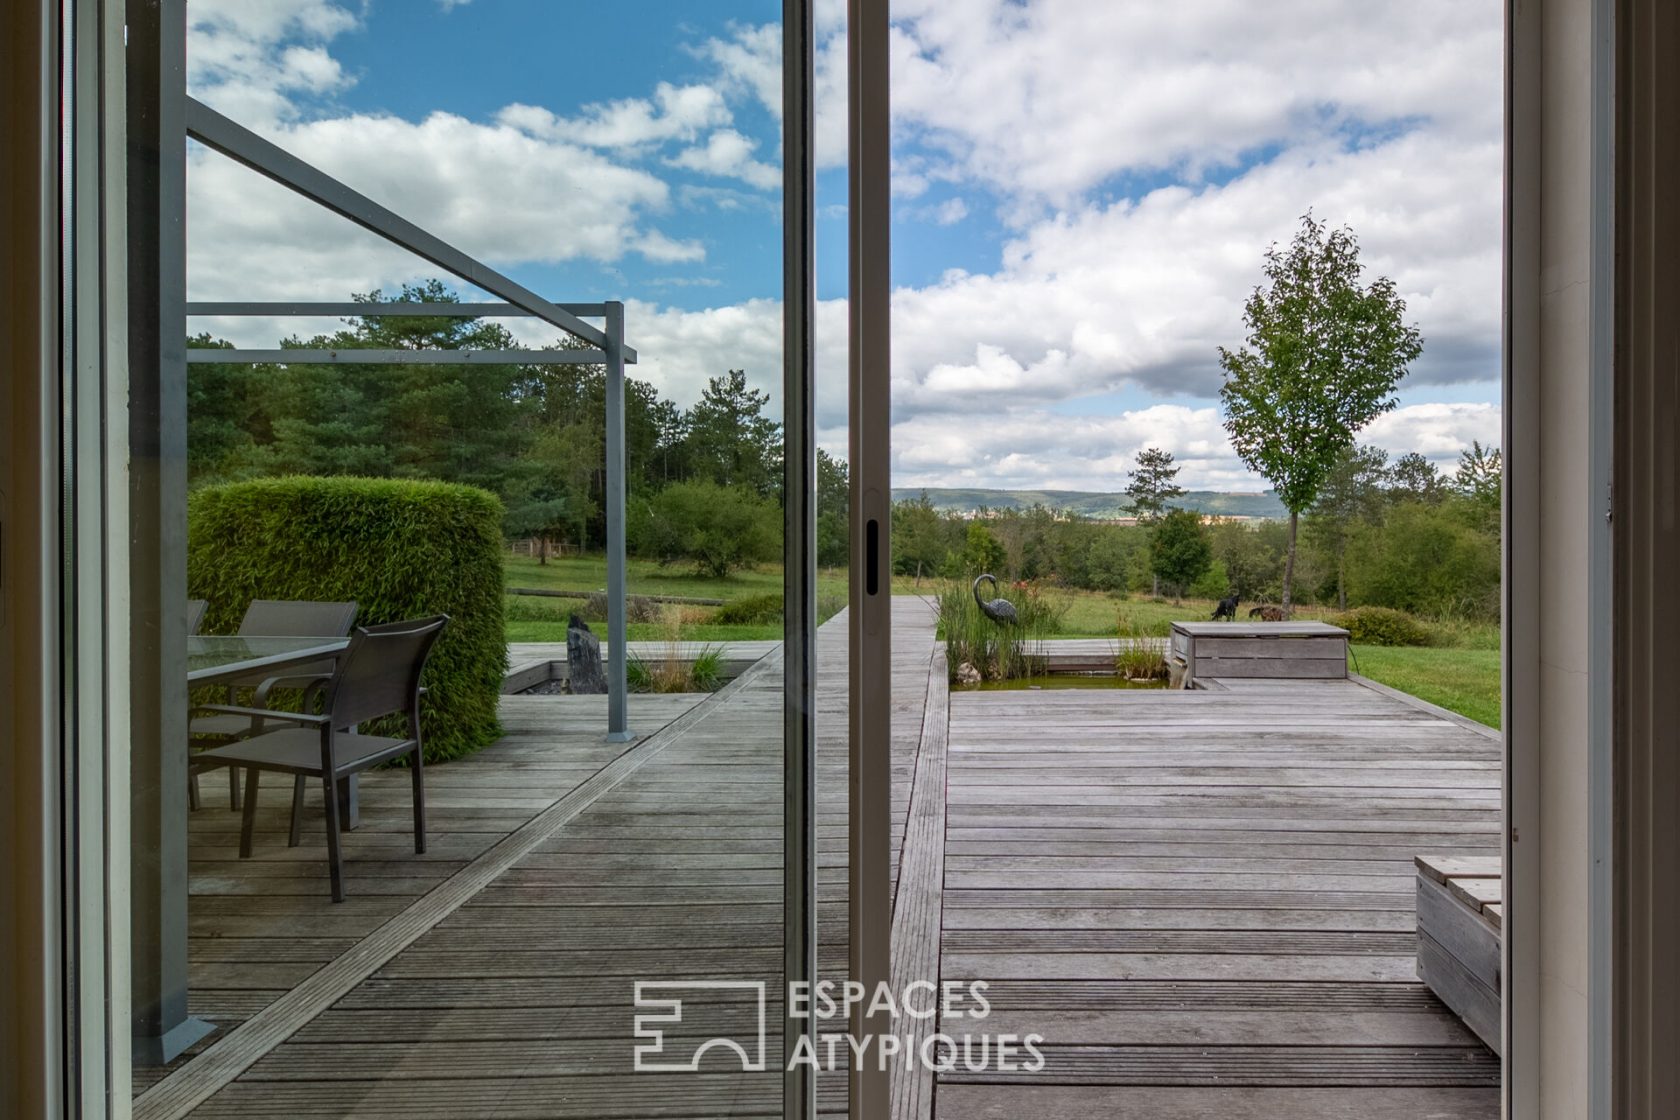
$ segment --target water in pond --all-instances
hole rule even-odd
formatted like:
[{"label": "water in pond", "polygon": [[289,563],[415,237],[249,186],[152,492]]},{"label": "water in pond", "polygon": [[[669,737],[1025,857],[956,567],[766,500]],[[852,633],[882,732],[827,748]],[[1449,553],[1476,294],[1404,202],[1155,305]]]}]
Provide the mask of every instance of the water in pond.
[{"label": "water in pond", "polygon": [[1109,675],[1062,673],[1002,680],[988,681],[972,684],[954,684],[950,686],[953,691],[987,691],[1085,689],[1166,689],[1169,682],[1165,680],[1136,681]]}]

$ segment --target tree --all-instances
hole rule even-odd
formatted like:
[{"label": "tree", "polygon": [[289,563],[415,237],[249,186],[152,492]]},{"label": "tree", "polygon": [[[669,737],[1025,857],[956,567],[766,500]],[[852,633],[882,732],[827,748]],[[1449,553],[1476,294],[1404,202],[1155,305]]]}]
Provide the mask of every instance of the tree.
[{"label": "tree", "polygon": [[918,498],[895,502],[892,509],[892,541],[895,573],[913,577],[918,587],[922,575],[939,571],[952,547],[954,534],[949,530],[949,522],[935,508],[924,491]]},{"label": "tree", "polygon": [[965,544],[963,554],[964,569],[969,576],[976,576],[983,573],[997,574],[1002,569],[1007,559],[1005,549],[985,521],[976,519],[968,522],[965,532]]},{"label": "tree", "polygon": [[1448,485],[1476,511],[1485,528],[1497,532],[1500,526],[1502,503],[1503,461],[1501,450],[1496,447],[1484,447],[1477,441],[1473,441],[1472,447],[1461,452],[1459,463]]},{"label": "tree", "polygon": [[766,392],[748,387],[744,371],[738,369],[710,379],[699,401],[687,412],[686,451],[696,478],[709,480],[721,486],[746,486],[766,497],[780,493],[782,444],[780,425],[764,414],[770,398]]},{"label": "tree", "polygon": [[780,553],[781,528],[776,506],[745,486],[726,487],[703,481],[673,483],[647,501],[638,503],[627,534],[640,555],[666,563],[688,559],[699,573],[721,579],[743,565],[775,559]]},{"label": "tree", "polygon": [[818,448],[817,455],[816,536],[817,542],[817,564],[826,567],[845,567],[849,560],[849,467],[846,460],[837,458]]},{"label": "tree", "polygon": [[1307,523],[1308,532],[1334,559],[1338,609],[1346,610],[1346,551],[1355,524],[1373,522],[1380,514],[1384,485],[1389,475],[1387,451],[1367,445],[1344,449],[1326,477]]},{"label": "tree", "polygon": [[1152,524],[1170,508],[1172,502],[1185,494],[1185,490],[1174,482],[1180,470],[1171,453],[1155,447],[1148,447],[1138,452],[1135,468],[1128,472],[1129,481],[1126,491],[1131,500],[1132,511],[1141,524]]},{"label": "tree", "polygon": [[1394,500],[1410,500],[1428,504],[1436,504],[1447,494],[1446,485],[1434,463],[1418,452],[1408,452],[1397,458],[1390,472],[1389,485],[1389,497]]},{"label": "tree", "polygon": [[1226,378],[1221,390],[1226,429],[1242,462],[1272,483],[1290,514],[1282,599],[1284,611],[1290,610],[1300,514],[1315,502],[1327,475],[1361,428],[1397,405],[1396,386],[1423,349],[1419,331],[1403,322],[1405,306],[1390,278],[1381,277],[1362,285],[1357,241],[1349,228],[1331,230],[1308,213],[1287,252],[1274,244],[1265,254],[1264,281],[1245,303],[1246,343],[1237,350],[1218,349]]},{"label": "tree", "polygon": [[1199,513],[1185,510],[1169,510],[1152,527],[1150,548],[1151,570],[1156,577],[1173,589],[1175,602],[1181,597],[1183,590],[1207,572],[1212,563],[1212,550]]}]

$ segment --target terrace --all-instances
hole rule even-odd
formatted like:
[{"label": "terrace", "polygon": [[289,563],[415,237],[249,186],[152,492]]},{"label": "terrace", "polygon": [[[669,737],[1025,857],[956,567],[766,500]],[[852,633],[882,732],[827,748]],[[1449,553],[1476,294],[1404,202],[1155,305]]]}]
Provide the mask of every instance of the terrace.
[{"label": "terrace", "polygon": [[[893,1120],[1146,1115],[1154,1117],[1495,1117],[1500,1064],[1416,978],[1413,857],[1497,852],[1500,744],[1486,729],[1387,691],[1352,681],[1212,681],[1206,691],[950,692],[929,604],[904,595],[894,600],[894,980],[987,980],[993,1009],[986,1031],[1044,1034],[1045,1069],[1035,1074],[896,1069]],[[136,1117],[661,1117],[780,1114],[780,1073],[733,1073],[722,1063],[688,1075],[632,1074],[635,978],[779,978],[782,943],[780,649],[773,646],[719,693],[638,698],[633,743],[602,743],[605,697],[504,697],[505,738],[471,758],[431,769],[433,844],[422,857],[408,845],[407,777],[397,771],[364,776],[361,828],[348,840],[347,902],[327,901],[318,819],[289,850],[285,798],[264,800],[255,859],[237,861],[237,816],[215,804],[191,818],[190,1001],[218,1030],[169,1069],[139,1072]],[[844,964],[846,627],[840,616],[819,631],[819,857],[823,973],[838,976]],[[749,1007],[720,1003],[707,1023],[733,1032],[749,1027]],[[820,1110],[843,1113],[844,1082],[819,1079]]]}]

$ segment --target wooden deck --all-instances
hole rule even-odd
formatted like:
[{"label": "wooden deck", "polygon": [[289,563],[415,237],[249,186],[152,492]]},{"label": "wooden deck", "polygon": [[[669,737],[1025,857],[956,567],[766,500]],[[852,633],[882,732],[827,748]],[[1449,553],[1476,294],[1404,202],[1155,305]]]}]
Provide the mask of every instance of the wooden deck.
[{"label": "wooden deck", "polygon": [[1045,1035],[1046,1067],[1034,1075],[956,1072],[939,1077],[934,1114],[942,1120],[1062,1120],[1101,1116],[1268,1118],[1497,1117],[1499,1062],[1416,980],[1413,856],[1498,851],[1500,762],[1498,740],[1351,681],[1225,681],[1223,692],[961,692],[952,698],[941,961],[944,980],[988,980],[994,1009],[984,1029]]},{"label": "wooden deck", "polygon": [[[987,979],[994,1008],[985,1031],[1045,1034],[1048,1068],[1034,1075],[898,1070],[892,1120],[1061,1120],[1072,1117],[1495,1117],[1498,1064],[1414,978],[1411,858],[1497,849],[1498,742],[1353,682],[1234,683],[1224,692],[1045,691],[946,695],[928,606],[907,596],[895,602],[894,794],[896,979]],[[370,775],[363,792],[364,827],[349,840],[348,902],[328,903],[317,817],[299,850],[284,848],[285,795],[268,791],[256,860],[236,860],[237,816],[213,807],[193,819],[193,1009],[224,1028],[169,1078],[137,1077],[136,1117],[690,1118],[779,1115],[777,1073],[631,1074],[634,979],[760,979],[780,988],[780,656],[775,651],[717,697],[637,697],[634,745],[603,745],[597,698],[506,697],[507,739],[469,760],[429,770],[434,844],[423,858],[408,848],[405,776]],[[819,846],[823,971],[838,978],[845,955],[845,634],[843,617],[820,632]],[[722,996],[690,1019],[694,1033],[750,1028],[751,1007]],[[844,1082],[821,1079],[823,1112],[844,1111]]]}]

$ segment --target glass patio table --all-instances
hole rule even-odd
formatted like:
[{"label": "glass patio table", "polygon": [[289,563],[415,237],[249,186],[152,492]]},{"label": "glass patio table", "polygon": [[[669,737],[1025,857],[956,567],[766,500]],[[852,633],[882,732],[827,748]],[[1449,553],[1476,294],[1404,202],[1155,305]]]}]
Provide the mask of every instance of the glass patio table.
[{"label": "glass patio table", "polygon": [[194,635],[187,638],[188,683],[195,685],[225,683],[270,670],[282,670],[333,658],[348,646],[349,638],[282,636],[206,636]]},{"label": "glass patio table", "polygon": [[[333,659],[349,645],[349,638],[298,636],[218,636],[192,635],[187,638],[187,679],[190,685],[227,684],[261,674],[285,676],[285,671]],[[351,832],[359,825],[359,784],[353,774],[341,784],[340,799],[342,829]]]}]

